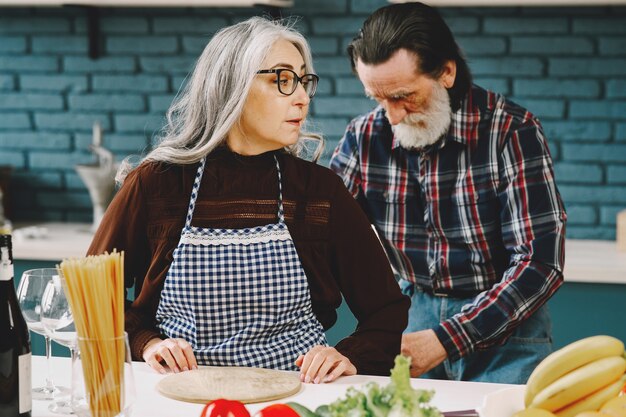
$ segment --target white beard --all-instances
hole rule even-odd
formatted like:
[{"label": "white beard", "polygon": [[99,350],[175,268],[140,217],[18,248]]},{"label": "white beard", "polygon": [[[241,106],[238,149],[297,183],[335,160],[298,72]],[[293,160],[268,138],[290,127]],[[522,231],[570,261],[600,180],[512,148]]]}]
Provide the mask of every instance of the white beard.
[{"label": "white beard", "polygon": [[450,125],[452,112],[448,93],[446,89],[438,83],[434,83],[433,92],[428,108],[422,113],[415,113],[409,114],[398,124],[392,127],[395,137],[403,148],[408,149],[421,149],[438,141],[442,135],[446,133]]}]

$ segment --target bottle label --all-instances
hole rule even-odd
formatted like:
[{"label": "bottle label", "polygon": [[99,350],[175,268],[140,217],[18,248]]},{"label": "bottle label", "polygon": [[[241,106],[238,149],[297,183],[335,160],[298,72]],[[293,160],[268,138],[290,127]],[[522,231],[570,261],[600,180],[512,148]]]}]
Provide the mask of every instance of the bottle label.
[{"label": "bottle label", "polygon": [[0,263],[0,281],[8,281],[12,279],[14,275],[14,268],[13,264],[9,263],[5,263],[4,262]]},{"label": "bottle label", "polygon": [[19,372],[18,371],[19,379],[19,414],[30,412],[32,408],[32,381],[31,383],[32,375],[31,365],[32,355],[33,354],[29,353],[28,354],[20,355],[18,360]]}]

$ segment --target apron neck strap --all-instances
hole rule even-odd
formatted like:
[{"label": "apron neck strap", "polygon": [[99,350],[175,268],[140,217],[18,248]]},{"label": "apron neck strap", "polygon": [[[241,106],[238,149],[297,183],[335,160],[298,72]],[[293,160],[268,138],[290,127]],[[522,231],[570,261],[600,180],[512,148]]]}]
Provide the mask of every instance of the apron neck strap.
[{"label": "apron neck strap", "polygon": [[282,185],[282,181],[280,165],[278,161],[278,159],[276,155],[274,155],[274,157],[276,164],[278,176],[279,195],[278,202],[278,212],[277,214],[279,223],[284,224],[285,222],[284,209],[283,204]]},{"label": "apron neck strap", "polygon": [[[189,229],[191,227],[191,223],[200,186],[206,162],[206,158],[203,158],[200,162],[196,174],[193,185],[189,203],[188,211],[185,224],[185,229]],[[282,189],[282,181],[280,165],[277,156],[274,155],[277,170],[279,191],[278,206],[278,211],[277,215],[279,223],[285,223]]]},{"label": "apron neck strap", "polygon": [[203,174],[206,161],[206,157],[201,160],[196,173],[193,185],[189,203],[188,211],[185,224],[185,229],[191,228],[191,223],[195,207],[196,200],[198,195],[200,185]]}]

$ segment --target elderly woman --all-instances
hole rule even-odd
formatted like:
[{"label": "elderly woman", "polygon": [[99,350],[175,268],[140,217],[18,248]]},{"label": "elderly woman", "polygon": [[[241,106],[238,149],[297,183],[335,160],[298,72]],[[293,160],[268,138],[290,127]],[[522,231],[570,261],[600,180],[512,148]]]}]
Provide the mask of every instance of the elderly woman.
[{"label": "elderly woman", "polygon": [[[126,310],[126,326],[134,359],[142,359],[159,372],[182,371],[201,365],[249,366],[300,371],[303,382],[329,382],[344,374],[388,374],[400,346],[401,334],[407,323],[408,300],[401,294],[384,253],[364,214],[334,172],[297,157],[304,141],[315,137],[302,130],[319,77],[314,74],[309,46],[302,35],[281,23],[256,17],[220,30],[205,48],[183,92],[168,111],[168,122],[159,145],[134,170],[121,170],[119,177],[124,183],[109,208],[88,252],[93,255],[114,249],[124,250],[127,287],[135,285],[135,301]],[[324,331],[335,323],[342,296],[358,321],[358,328],[334,347],[328,346]]]}]

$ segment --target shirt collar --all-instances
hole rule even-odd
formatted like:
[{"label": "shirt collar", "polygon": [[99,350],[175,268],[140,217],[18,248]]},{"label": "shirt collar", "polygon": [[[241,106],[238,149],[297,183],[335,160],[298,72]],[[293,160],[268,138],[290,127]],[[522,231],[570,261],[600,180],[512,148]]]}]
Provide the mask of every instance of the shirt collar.
[{"label": "shirt collar", "polygon": [[471,89],[460,104],[460,108],[452,114],[452,121],[447,136],[449,140],[453,140],[464,145],[470,145],[475,143],[478,139],[478,129],[481,117],[481,111],[477,103],[475,103],[473,99],[472,91]]},{"label": "shirt collar", "polygon": [[[439,140],[425,149],[424,152],[428,152],[441,149],[448,141],[454,141],[463,145],[467,145],[475,142],[478,138],[478,127],[481,113],[479,107],[473,102],[471,90],[461,103],[460,107],[456,112],[452,113],[450,126],[446,135],[445,140]],[[391,145],[391,149],[394,150],[401,146],[394,134]],[[384,110],[381,105],[382,118],[388,123]]]}]

